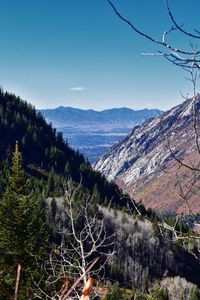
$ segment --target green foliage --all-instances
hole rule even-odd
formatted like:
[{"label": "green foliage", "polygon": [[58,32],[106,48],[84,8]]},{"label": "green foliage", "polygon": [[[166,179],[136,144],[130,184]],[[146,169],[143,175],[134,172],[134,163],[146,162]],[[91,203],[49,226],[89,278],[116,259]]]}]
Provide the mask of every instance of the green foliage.
[{"label": "green foliage", "polygon": [[114,300],[118,299],[123,300],[129,300],[133,299],[134,293],[134,291],[126,289],[121,288],[116,284],[112,285],[114,286],[110,286],[106,295],[103,300]]},{"label": "green foliage", "polygon": [[160,229],[157,223],[153,223],[152,226],[152,228],[154,232],[155,237],[159,237],[160,235]]},{"label": "green foliage", "polygon": [[152,290],[154,291],[151,291],[150,295],[153,299],[158,300],[167,300],[169,299],[167,290],[159,287],[158,285],[157,287]]},{"label": "green foliage", "polygon": [[71,149],[64,141],[61,133],[57,132],[52,126],[47,124],[41,114],[36,112],[33,106],[24,101],[12,94],[5,92],[1,89],[0,92],[0,126],[1,138],[0,157],[0,161],[4,160],[6,156],[6,151],[9,145],[13,150],[16,139],[22,143],[22,149],[24,157],[24,161],[26,165],[33,165],[42,166],[45,170],[50,171],[53,166],[56,172],[64,172],[65,165],[69,162],[73,172],[80,164],[85,162],[83,156]]},{"label": "green foliage", "polygon": [[200,291],[197,289],[193,289],[190,296],[189,300],[200,300]]},{"label": "green foliage", "polygon": [[28,289],[31,273],[33,277],[37,267],[36,257],[39,260],[45,252],[46,236],[45,237],[41,207],[41,202],[34,197],[26,195],[26,178],[22,166],[22,156],[18,149],[18,142],[14,151],[11,173],[8,180],[8,185],[0,203],[0,267],[1,271],[0,278],[0,299],[5,296],[5,299],[9,299],[14,292],[13,291],[15,284],[16,272],[18,263],[21,263],[22,267],[22,275],[20,289],[20,299],[26,299],[24,294]]},{"label": "green foliage", "polygon": [[55,199],[56,198],[53,198],[50,205],[50,212],[51,216],[50,214],[51,220],[52,221],[50,222],[55,223],[55,221],[57,210],[57,203]]},{"label": "green foliage", "polygon": [[123,259],[118,258],[117,261],[113,262],[111,266],[110,273],[111,278],[116,281],[120,283],[122,283],[124,280],[123,271],[123,267],[124,263]]},{"label": "green foliage", "polygon": [[137,298],[135,299],[142,300],[169,300],[169,298],[167,290],[163,288],[160,288],[159,285],[155,285],[149,292],[137,292]]}]

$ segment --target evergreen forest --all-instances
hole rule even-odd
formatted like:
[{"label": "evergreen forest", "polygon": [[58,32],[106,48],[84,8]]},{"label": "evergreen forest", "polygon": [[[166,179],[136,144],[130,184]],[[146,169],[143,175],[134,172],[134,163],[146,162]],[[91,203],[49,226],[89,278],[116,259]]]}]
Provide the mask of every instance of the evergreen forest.
[{"label": "evergreen forest", "polygon": [[[37,112],[33,106],[20,98],[1,89],[0,94],[0,300],[57,299],[81,299],[82,290],[88,279],[93,278],[93,288],[90,292],[90,299],[100,299],[109,300],[116,299],[127,300],[136,299],[140,300],[151,299],[157,300],[178,299],[191,300],[200,299],[200,255],[198,251],[199,240],[188,238],[195,233],[183,221],[177,221],[175,229],[179,234],[177,240],[172,231],[166,228],[161,228],[162,218],[150,209],[146,209],[142,204],[138,206],[129,196],[124,194],[114,182],[108,182],[104,176],[93,170],[90,164],[81,153],[73,150],[63,138],[62,133],[56,131],[51,124],[47,124],[41,114]],[[167,216],[164,221],[170,226],[174,223],[174,218]],[[66,296],[71,289],[70,296]],[[76,287],[72,285],[77,282]]]}]

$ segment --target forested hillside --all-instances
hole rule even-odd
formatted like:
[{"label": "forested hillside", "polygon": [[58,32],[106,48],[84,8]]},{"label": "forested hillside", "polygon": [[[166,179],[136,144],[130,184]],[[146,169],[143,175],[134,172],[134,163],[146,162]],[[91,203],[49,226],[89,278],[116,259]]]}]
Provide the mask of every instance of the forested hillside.
[{"label": "forested hillside", "polygon": [[77,170],[81,163],[85,162],[83,156],[70,149],[64,141],[61,133],[57,133],[55,129],[52,128],[52,126],[47,124],[41,114],[37,113],[33,106],[25,101],[23,101],[19,98],[0,89],[0,119],[1,141],[1,160],[5,159],[6,155],[6,151],[13,151],[15,143],[17,139],[24,154],[24,161],[27,166],[33,164],[49,172],[53,167],[56,172],[61,173],[65,171],[66,163],[69,163],[72,170]]},{"label": "forested hillside", "polygon": [[[42,116],[35,111],[34,107],[18,97],[0,90],[0,189],[0,299],[13,299],[14,292],[18,294],[18,299],[22,300],[33,299],[60,299],[81,275],[85,283],[89,276],[86,272],[88,266],[97,261],[90,274],[95,280],[93,292],[90,299],[116,299],[127,300],[136,299],[140,300],[151,299],[163,300],[168,299],[187,300],[198,299],[200,283],[198,274],[200,274],[199,250],[199,242],[189,238],[194,233],[184,224],[170,219],[164,221],[173,226],[176,234],[161,226],[162,218],[157,216],[153,211],[147,210],[140,204],[137,208],[132,200],[122,193],[116,184],[108,182],[100,173],[93,171],[89,163],[84,160],[83,156],[69,147],[60,134],[52,126],[47,124]],[[81,282],[72,293],[74,299],[80,299],[83,283]],[[19,288],[15,286],[17,269],[19,276]],[[181,284],[182,288],[181,292],[176,288],[177,282]],[[63,285],[67,283],[65,288],[63,293]]]},{"label": "forested hillside", "polygon": [[84,187],[89,190],[91,194],[94,192],[99,193],[99,198],[103,201],[111,201],[118,205],[123,205],[125,201],[121,199],[122,194],[116,184],[110,183],[98,172],[93,171],[89,163],[85,161],[83,155],[69,147],[67,143],[63,138],[61,133],[56,131],[51,125],[47,124],[45,120],[41,114],[36,112],[35,108],[30,104],[11,94],[4,92],[1,88],[0,93],[0,158],[1,170],[0,191],[3,191],[5,182],[8,175],[8,166],[10,165],[12,153],[14,149],[17,140],[20,148],[23,154],[23,164],[28,174],[32,175],[39,186],[42,186],[42,191],[46,196],[63,194],[62,177],[66,177],[70,176],[77,183],[81,182]]}]

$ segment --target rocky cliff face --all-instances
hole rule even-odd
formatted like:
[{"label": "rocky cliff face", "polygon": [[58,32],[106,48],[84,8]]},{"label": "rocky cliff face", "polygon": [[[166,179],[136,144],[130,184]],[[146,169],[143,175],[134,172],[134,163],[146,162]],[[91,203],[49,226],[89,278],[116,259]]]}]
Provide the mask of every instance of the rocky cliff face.
[{"label": "rocky cliff face", "polygon": [[[173,156],[192,167],[195,165],[198,167],[198,159],[200,157],[197,153],[197,149],[195,141],[194,126],[193,102],[190,98],[182,104],[175,107],[165,113],[159,117],[145,122],[141,125],[134,128],[130,134],[123,140],[111,148],[109,152],[100,159],[93,167],[103,173],[110,180],[114,180],[127,192],[133,196],[136,201],[142,201],[146,207],[150,207],[165,212],[169,212],[188,213],[190,206],[194,211],[198,211],[200,207],[200,201],[198,195],[198,175],[187,168],[182,166]],[[196,101],[196,108],[197,118],[200,111],[200,95],[198,95]],[[197,135],[200,127],[197,119]],[[194,185],[195,180],[195,191],[189,191]]]}]

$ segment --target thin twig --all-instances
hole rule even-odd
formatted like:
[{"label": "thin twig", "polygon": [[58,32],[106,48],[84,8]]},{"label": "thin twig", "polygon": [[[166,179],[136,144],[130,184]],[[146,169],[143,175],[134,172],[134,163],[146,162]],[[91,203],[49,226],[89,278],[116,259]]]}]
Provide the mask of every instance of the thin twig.
[{"label": "thin twig", "polygon": [[14,300],[17,300],[19,287],[19,283],[21,274],[21,267],[22,269],[21,263],[18,263],[17,271],[16,282],[15,287]]},{"label": "thin twig", "polygon": [[64,298],[63,296],[63,300],[67,300],[67,296],[68,298],[69,296],[79,283],[85,276],[93,267],[97,262],[99,259],[99,257],[97,257],[86,270],[75,282],[65,296]]}]

